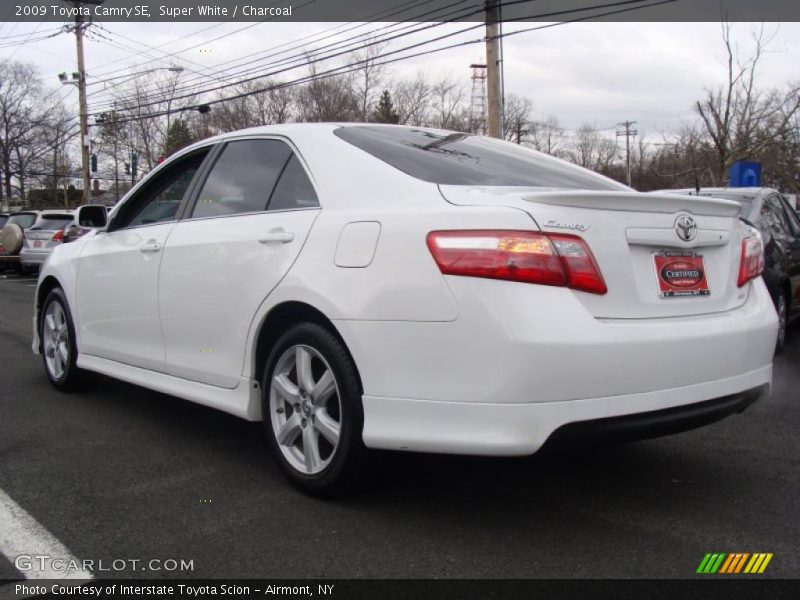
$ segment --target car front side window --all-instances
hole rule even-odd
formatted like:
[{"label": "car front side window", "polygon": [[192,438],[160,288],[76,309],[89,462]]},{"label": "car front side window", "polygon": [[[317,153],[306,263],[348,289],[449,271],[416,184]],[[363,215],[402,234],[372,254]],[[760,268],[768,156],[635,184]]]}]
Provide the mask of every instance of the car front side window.
[{"label": "car front side window", "polygon": [[111,230],[168,222],[176,219],[177,212],[188,190],[191,183],[201,166],[210,149],[206,148],[179,160],[173,165],[168,166],[151,180],[145,183],[143,188],[139,191],[122,206],[112,222]]}]

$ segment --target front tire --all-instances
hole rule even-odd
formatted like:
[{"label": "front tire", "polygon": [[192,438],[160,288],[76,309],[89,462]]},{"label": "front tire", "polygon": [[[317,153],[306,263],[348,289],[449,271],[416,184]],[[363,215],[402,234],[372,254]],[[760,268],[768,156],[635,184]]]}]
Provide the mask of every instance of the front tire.
[{"label": "front tire", "polygon": [[354,490],[362,480],[368,454],[362,440],[363,410],[359,380],[351,357],[338,337],[324,327],[315,323],[302,323],[292,327],[278,339],[268,358],[262,378],[262,411],[267,438],[276,459],[289,480],[304,492],[319,497],[339,496]]},{"label": "front tire", "polygon": [[79,387],[82,374],[81,370],[76,365],[77,353],[75,330],[66,298],[61,288],[54,288],[47,296],[40,311],[39,330],[42,357],[45,370],[52,385],[62,391],[73,391]]}]

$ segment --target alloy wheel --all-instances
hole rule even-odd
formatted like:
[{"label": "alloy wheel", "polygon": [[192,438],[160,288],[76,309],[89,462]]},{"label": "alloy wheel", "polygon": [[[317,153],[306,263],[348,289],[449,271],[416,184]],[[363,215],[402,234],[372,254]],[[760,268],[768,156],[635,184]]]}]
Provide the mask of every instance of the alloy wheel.
[{"label": "alloy wheel", "polygon": [[41,332],[46,365],[49,373],[57,381],[63,377],[69,363],[70,343],[68,326],[64,311],[60,303],[55,301],[48,305],[45,313]]},{"label": "alloy wheel", "polygon": [[320,352],[308,345],[295,345],[286,349],[275,364],[270,381],[269,406],[273,434],[284,457],[294,469],[304,474],[313,475],[321,472],[330,464],[340,444],[342,411],[339,388],[333,370]]}]

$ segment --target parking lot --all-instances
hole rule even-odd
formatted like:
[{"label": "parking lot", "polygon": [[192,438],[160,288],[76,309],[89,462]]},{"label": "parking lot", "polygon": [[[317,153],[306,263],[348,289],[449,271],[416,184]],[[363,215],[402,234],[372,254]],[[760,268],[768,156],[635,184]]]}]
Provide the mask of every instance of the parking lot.
[{"label": "parking lot", "polygon": [[[196,405],[96,375],[86,391],[66,396],[53,390],[29,347],[34,277],[0,274],[0,488],[78,558],[108,561],[119,559],[182,559],[194,561],[192,572],[147,572],[148,577],[418,577],[423,578],[692,577],[706,552],[774,552],[765,577],[800,577],[800,435],[800,327],[790,328],[788,349],[775,360],[773,397],[743,413],[704,429],[630,445],[522,459],[484,459],[386,453],[380,457],[380,482],[356,498],[327,502],[309,498],[290,488],[268,454],[260,426]],[[11,563],[0,559],[0,577],[18,577]],[[142,576],[127,569],[100,575],[114,577]]]}]

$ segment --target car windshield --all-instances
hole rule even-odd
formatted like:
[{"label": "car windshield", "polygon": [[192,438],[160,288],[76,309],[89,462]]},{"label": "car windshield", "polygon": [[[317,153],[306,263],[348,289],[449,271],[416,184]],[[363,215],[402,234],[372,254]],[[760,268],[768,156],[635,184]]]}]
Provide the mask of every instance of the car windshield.
[{"label": "car windshield", "polygon": [[47,214],[45,215],[40,215],[31,229],[34,230],[39,230],[54,231],[64,229],[72,223],[73,219],[72,215],[66,214]]},{"label": "car windshield", "polygon": [[417,179],[444,185],[517,186],[559,189],[620,191],[628,188],[607,178],[564,162],[517,145],[470,134],[440,132],[409,127],[385,126],[347,126],[335,130],[335,135]]},{"label": "car windshield", "polygon": [[11,215],[8,219],[7,224],[15,224],[24,229],[30,228],[36,220],[36,215],[32,213],[20,213]]}]

